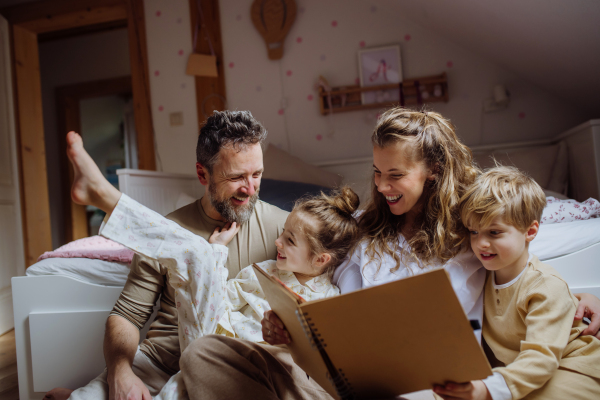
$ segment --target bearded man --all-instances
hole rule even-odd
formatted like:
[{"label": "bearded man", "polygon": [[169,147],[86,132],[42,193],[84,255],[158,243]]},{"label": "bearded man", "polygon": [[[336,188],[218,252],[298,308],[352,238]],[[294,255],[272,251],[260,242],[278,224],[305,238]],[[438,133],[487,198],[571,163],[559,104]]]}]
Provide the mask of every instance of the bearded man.
[{"label": "bearded man", "polygon": [[[210,235],[230,222],[236,222],[241,228],[229,245],[229,254],[226,265],[231,279],[243,268],[253,263],[276,258],[275,240],[282,232],[287,212],[259,200],[258,196],[263,168],[262,144],[268,133],[247,111],[216,111],[201,128],[196,150],[197,159],[196,168],[198,179],[207,189],[202,198],[166,216],[184,228],[208,240]],[[180,348],[178,337],[178,323],[174,292],[168,281],[167,269],[158,262],[136,254],[131,264],[131,271],[123,290],[107,321],[104,342],[104,352],[107,369],[86,386],[76,390],[57,388],[47,393],[45,399],[61,400],[69,398],[76,400],[108,399],[149,400],[158,393],[171,376],[179,371]],[[139,333],[153,313],[153,307],[160,296],[160,307],[144,341],[138,346],[140,338]]]}]

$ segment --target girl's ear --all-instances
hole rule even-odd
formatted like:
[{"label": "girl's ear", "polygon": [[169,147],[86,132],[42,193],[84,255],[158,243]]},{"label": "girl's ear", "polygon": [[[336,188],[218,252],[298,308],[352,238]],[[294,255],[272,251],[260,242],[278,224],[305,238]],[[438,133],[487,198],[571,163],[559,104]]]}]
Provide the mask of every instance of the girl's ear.
[{"label": "girl's ear", "polygon": [[313,266],[317,268],[317,269],[321,269],[322,268],[331,261],[331,255],[327,253],[322,253],[314,257],[315,258],[313,264]]},{"label": "girl's ear", "polygon": [[526,239],[527,243],[531,242],[536,236],[539,231],[539,225],[538,221],[534,221],[530,226],[527,231],[526,234]]},{"label": "girl's ear", "polygon": [[428,175],[426,179],[429,181],[433,182],[437,179],[439,172],[440,168],[439,167],[439,163],[435,163],[432,167],[428,169]]}]

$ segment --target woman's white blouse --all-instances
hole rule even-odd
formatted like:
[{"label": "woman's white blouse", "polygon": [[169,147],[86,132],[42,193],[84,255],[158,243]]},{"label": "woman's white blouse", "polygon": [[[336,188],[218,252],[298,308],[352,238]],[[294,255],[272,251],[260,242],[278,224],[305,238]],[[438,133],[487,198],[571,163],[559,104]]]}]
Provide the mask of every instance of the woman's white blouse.
[{"label": "woman's white blouse", "polygon": [[[362,241],[355,250],[334,273],[333,281],[334,285],[338,286],[342,294],[363,288],[379,285],[416,275],[442,267],[449,273],[451,283],[464,310],[469,319],[476,319],[482,322],[483,308],[483,291],[485,280],[485,271],[480,262],[473,253],[469,251],[463,252],[445,263],[439,262],[427,266],[406,257],[400,267],[394,271],[396,264],[395,260],[387,254],[383,256],[383,261],[380,268],[378,260],[371,260],[366,253],[367,241]],[[401,248],[406,249],[406,253],[410,254],[410,247],[401,234],[398,239]],[[479,331],[477,337],[481,338]]]}]

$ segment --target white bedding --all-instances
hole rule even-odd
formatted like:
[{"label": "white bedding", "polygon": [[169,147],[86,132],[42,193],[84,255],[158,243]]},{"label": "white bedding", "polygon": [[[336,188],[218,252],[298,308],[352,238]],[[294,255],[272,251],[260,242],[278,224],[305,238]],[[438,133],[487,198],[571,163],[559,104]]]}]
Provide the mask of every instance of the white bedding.
[{"label": "white bedding", "polygon": [[117,262],[113,262],[86,258],[48,258],[35,263],[26,270],[26,276],[60,275],[70,277],[83,282],[107,286],[124,286],[130,270],[129,265]]},{"label": "white bedding", "polygon": [[593,218],[588,220],[576,221],[567,223],[541,224],[537,237],[530,244],[530,252],[536,255],[541,261],[572,253],[581,250],[594,244],[600,242],[600,218]]}]

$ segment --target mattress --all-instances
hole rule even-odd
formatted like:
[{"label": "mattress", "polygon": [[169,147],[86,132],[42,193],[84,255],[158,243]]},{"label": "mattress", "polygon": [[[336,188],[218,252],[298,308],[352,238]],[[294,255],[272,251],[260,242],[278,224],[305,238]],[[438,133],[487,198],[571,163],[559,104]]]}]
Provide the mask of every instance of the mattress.
[{"label": "mattress", "polygon": [[107,286],[124,286],[130,270],[128,265],[123,263],[84,258],[48,258],[38,262],[26,269],[26,276],[63,275],[84,282]]},{"label": "mattress", "polygon": [[581,250],[594,244],[600,242],[600,218],[594,218],[590,219],[565,223],[541,224],[537,237],[530,244],[529,251],[537,256],[542,261],[572,253]]}]

